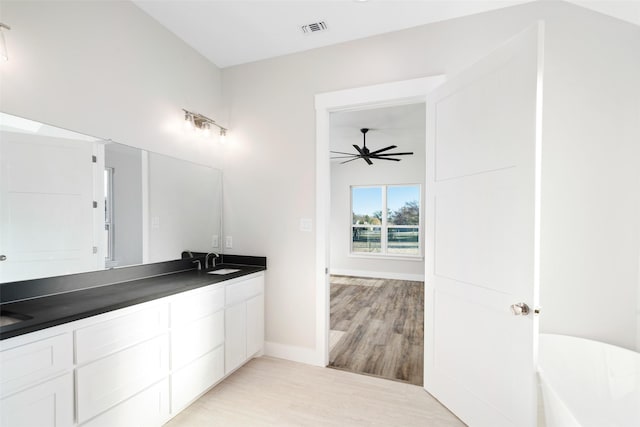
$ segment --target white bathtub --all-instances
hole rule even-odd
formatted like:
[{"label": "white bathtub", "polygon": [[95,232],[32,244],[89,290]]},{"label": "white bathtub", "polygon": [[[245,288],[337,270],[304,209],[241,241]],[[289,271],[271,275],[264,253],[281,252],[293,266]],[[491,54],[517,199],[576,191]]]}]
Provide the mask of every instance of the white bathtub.
[{"label": "white bathtub", "polygon": [[575,337],[549,334],[540,334],[539,373],[544,406],[546,427],[640,427],[640,353],[603,343]]}]

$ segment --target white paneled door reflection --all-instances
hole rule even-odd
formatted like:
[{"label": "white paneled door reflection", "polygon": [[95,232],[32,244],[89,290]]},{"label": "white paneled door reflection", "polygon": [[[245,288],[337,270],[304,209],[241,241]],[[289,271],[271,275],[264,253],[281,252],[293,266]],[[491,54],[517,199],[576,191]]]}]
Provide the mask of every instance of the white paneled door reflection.
[{"label": "white paneled door reflection", "polygon": [[93,207],[96,162],[91,161],[96,147],[95,143],[15,132],[3,132],[0,141],[0,253],[6,256],[5,261],[0,262],[0,282],[6,282],[99,269],[99,258],[93,249],[95,245],[97,208]]}]

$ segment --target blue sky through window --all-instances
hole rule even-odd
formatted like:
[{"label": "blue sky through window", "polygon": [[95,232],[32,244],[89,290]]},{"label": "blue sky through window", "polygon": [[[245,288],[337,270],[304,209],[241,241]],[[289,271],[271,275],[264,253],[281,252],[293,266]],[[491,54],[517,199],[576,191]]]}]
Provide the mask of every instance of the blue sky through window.
[{"label": "blue sky through window", "polygon": [[[353,212],[357,215],[368,215],[372,216],[374,212],[382,211],[382,191],[381,187],[354,187],[352,190],[352,206]],[[420,201],[420,191],[419,186],[389,186],[387,196],[387,205],[389,210],[394,211],[404,206],[407,201]]]},{"label": "blue sky through window", "polygon": [[352,190],[352,210],[357,215],[368,215],[373,216],[374,212],[382,211],[382,189],[379,187],[373,187],[369,188],[365,187],[354,187]]},{"label": "blue sky through window", "polygon": [[408,202],[420,200],[419,190],[419,186],[389,186],[387,193],[387,206],[389,210],[393,212],[402,207]]}]

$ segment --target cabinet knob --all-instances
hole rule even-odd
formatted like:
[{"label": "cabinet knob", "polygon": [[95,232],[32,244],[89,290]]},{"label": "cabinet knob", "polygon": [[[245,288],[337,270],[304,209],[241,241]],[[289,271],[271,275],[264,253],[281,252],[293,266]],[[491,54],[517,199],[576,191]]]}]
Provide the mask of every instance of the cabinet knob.
[{"label": "cabinet knob", "polygon": [[525,316],[529,314],[530,310],[529,306],[525,303],[519,303],[515,304],[512,304],[510,308],[511,308],[513,314],[517,316],[521,315]]}]

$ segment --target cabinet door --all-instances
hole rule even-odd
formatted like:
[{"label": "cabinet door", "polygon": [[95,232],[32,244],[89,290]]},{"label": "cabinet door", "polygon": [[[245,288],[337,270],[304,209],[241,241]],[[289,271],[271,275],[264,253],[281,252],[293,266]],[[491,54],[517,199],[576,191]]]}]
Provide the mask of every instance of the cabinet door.
[{"label": "cabinet door", "polygon": [[246,359],[246,303],[244,302],[229,307],[225,309],[225,374],[230,373],[242,364]]},{"label": "cabinet door", "polygon": [[264,339],[264,295],[261,294],[249,299],[246,303],[247,334],[246,345],[247,346],[246,353],[247,358],[251,357],[263,351]]},{"label": "cabinet door", "polygon": [[10,427],[63,427],[73,425],[73,383],[72,374],[70,373],[46,382],[0,400],[0,425]]}]

